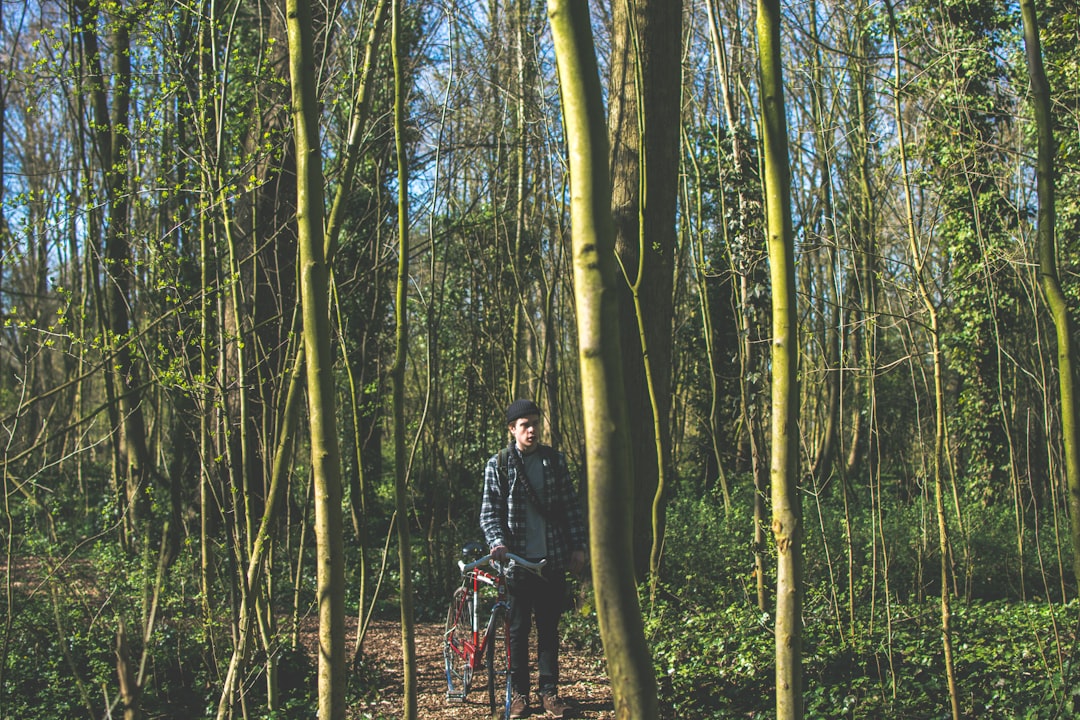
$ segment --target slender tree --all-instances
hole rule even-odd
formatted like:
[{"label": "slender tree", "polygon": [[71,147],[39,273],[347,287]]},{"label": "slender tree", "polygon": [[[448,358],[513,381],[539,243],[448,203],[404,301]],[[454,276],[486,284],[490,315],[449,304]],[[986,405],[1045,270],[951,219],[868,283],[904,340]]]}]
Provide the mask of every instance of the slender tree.
[{"label": "slender tree", "polygon": [[1037,160],[1036,169],[1038,208],[1037,231],[1038,273],[1041,288],[1054,323],[1057,339],[1057,364],[1061,410],[1061,429],[1071,533],[1074,577],[1080,578],[1080,402],[1077,398],[1074,344],[1067,298],[1062,289],[1058,271],[1056,233],[1055,176],[1055,149],[1051,93],[1043,62],[1035,0],[1021,0],[1020,4],[1027,61],[1037,133]]},{"label": "slender tree", "polygon": [[[341,233],[347,217],[346,209],[355,182],[364,131],[368,126],[377,62],[377,52],[384,34],[387,17],[390,13],[391,0],[379,0],[373,12],[360,73],[354,104],[348,126],[345,151],[336,191],[326,225],[325,253],[332,272]],[[349,389],[348,395],[353,427],[354,472],[349,476],[349,505],[360,554],[357,570],[359,587],[358,618],[356,637],[350,659],[354,665],[360,655],[367,624],[363,621],[366,607],[368,570],[366,561],[367,519],[364,507],[366,488],[361,428],[363,417],[360,408],[360,391],[348,354],[348,346],[343,337],[341,345]],[[344,333],[345,322],[340,322],[341,304],[339,300],[334,307],[339,316],[339,327]]]},{"label": "slender tree", "polygon": [[[7,73],[2,73],[0,77],[0,257],[5,257],[9,242],[9,231],[6,208],[5,147],[7,132],[7,109],[8,87]],[[13,378],[6,364],[0,364],[0,397],[5,397],[13,385]],[[5,22],[6,8],[0,5],[0,39],[6,39],[6,26]],[[5,286],[5,269],[4,264],[0,262],[0,298],[3,297]],[[3,674],[0,669],[0,681]],[[1,659],[6,659],[6,654]]]},{"label": "slender tree", "polygon": [[395,290],[395,317],[396,333],[394,363],[391,370],[394,435],[395,482],[394,486],[400,579],[399,599],[404,682],[403,719],[414,720],[417,716],[416,657],[414,634],[411,539],[409,526],[405,414],[405,369],[408,350],[408,277],[409,257],[408,160],[405,141],[405,117],[406,89],[404,85],[404,47],[402,36],[403,0],[393,0],[391,19],[391,42],[394,70],[394,126],[397,166],[398,203],[397,208],[399,244],[398,269]]},{"label": "slender tree", "polygon": [[[209,383],[199,383],[201,407],[199,415],[199,456],[200,462],[199,487],[200,527],[199,531],[200,559],[200,584],[203,612],[207,628],[212,625],[212,602],[213,550],[211,541],[214,473],[213,448],[212,444],[214,395]],[[203,172],[199,174],[201,195],[212,195],[213,182],[210,171],[212,164],[208,158],[215,136],[214,116],[207,99],[211,79],[214,75],[212,47],[213,43],[212,31],[216,23],[198,12],[198,39],[196,45],[196,69],[191,104],[198,108],[197,124],[204,132],[199,143]],[[199,243],[198,258],[201,290],[198,309],[200,342],[198,348],[198,373],[201,378],[210,378],[213,372],[212,350],[208,341],[213,335],[213,294],[211,290],[214,274],[213,240],[212,225],[206,212],[199,213],[197,228]]]},{"label": "slender tree", "polygon": [[320,720],[340,720],[345,717],[344,551],[341,471],[336,417],[329,309],[329,273],[325,256],[323,218],[323,176],[319,134],[319,109],[315,84],[312,16],[308,0],[287,0],[286,9],[297,168],[297,227],[300,255],[300,280],[310,433],[311,458],[315,492],[315,516],[319,633],[318,680]]},{"label": "slender tree", "polygon": [[[101,316],[106,335],[115,346],[114,372],[109,379],[117,400],[117,411],[113,413],[120,441],[115,444],[124,471],[125,501],[132,509],[126,516],[125,529],[132,531],[134,522],[145,520],[148,510],[150,467],[144,406],[141,401],[145,389],[142,383],[144,372],[129,336],[133,332],[132,315],[135,270],[130,231],[132,197],[129,168],[131,105],[131,9],[115,8],[117,15],[111,19],[114,63],[110,81],[106,81],[98,29],[99,16],[96,4],[87,0],[80,0],[72,6],[82,45],[82,58],[87,70],[86,81],[92,107],[95,151],[104,180],[104,197],[107,209],[107,223],[104,234],[104,265],[105,283]],[[110,109],[109,83],[112,88]]]},{"label": "slender tree", "polygon": [[[247,592],[242,595],[237,625],[239,633],[223,684],[221,697],[218,706],[217,720],[226,720],[230,715],[243,666],[251,644],[252,624],[255,613],[255,599],[267,566],[267,561],[273,542],[273,534],[278,522],[277,512],[288,486],[288,474],[291,461],[291,451],[300,412],[301,388],[305,372],[304,353],[302,345],[295,353],[294,364],[290,375],[282,421],[282,428],[275,451],[270,486],[264,511],[256,537],[244,580]],[[277,708],[269,707],[272,712]]]},{"label": "slender tree", "polygon": [[940,562],[940,606],[943,652],[952,718],[959,720],[960,714],[954,659],[950,584],[948,580],[949,546],[949,530],[944,502],[944,467],[946,428],[944,370],[939,315],[926,279],[924,252],[919,246],[915,225],[912,192],[907,166],[905,126],[900,108],[900,61],[899,46],[895,33],[895,21],[892,5],[886,2],[890,26],[894,29],[893,58],[896,83],[894,102],[906,215],[906,228],[917,294],[929,317],[928,330],[930,335],[933,376],[934,438],[931,463],[934,477],[934,498],[938,527]]},{"label": "slender tree", "polygon": [[776,607],[775,618],[777,716],[779,720],[797,720],[803,716],[801,648],[802,638],[802,523],[798,487],[798,342],[795,283],[794,240],[790,202],[790,176],[780,41],[780,4],[778,0],[759,0],[757,34],[761,67],[761,103],[767,223],[767,236],[772,294],[772,389],[771,468],[772,529],[777,551]]},{"label": "slender tree", "polygon": [[632,545],[629,426],[627,408],[622,390],[622,368],[616,295],[616,272],[608,179],[604,116],[588,7],[584,0],[549,0],[548,6],[561,88],[571,183],[571,227],[586,454],[588,468],[590,543],[598,616],[615,704],[615,716],[621,720],[647,720],[658,717],[656,683],[644,636],[631,553]]}]

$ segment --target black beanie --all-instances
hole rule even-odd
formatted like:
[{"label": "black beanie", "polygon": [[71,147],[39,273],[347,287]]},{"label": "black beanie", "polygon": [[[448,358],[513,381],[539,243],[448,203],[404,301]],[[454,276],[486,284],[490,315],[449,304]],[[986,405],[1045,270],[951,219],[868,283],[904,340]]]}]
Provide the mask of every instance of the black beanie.
[{"label": "black beanie", "polygon": [[537,405],[533,401],[529,400],[520,399],[514,401],[507,407],[506,414],[506,421],[508,425],[512,424],[518,419],[530,415],[540,415],[540,411]]}]

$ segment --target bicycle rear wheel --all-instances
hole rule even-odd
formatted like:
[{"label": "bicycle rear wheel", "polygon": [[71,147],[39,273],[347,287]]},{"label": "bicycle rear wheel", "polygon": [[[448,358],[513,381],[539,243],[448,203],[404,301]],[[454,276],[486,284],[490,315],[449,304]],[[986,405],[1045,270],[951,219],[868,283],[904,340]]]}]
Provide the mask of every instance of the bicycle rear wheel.
[{"label": "bicycle rear wheel", "polygon": [[444,635],[444,656],[446,675],[448,685],[447,698],[453,701],[464,701],[470,687],[473,673],[473,662],[476,649],[473,635],[474,621],[476,611],[473,594],[465,587],[459,587],[455,592],[448,611]]},{"label": "bicycle rear wheel", "polygon": [[493,717],[509,718],[512,691],[511,689],[509,633],[509,617],[506,607],[495,607],[488,624],[486,646],[487,685],[490,709]]}]

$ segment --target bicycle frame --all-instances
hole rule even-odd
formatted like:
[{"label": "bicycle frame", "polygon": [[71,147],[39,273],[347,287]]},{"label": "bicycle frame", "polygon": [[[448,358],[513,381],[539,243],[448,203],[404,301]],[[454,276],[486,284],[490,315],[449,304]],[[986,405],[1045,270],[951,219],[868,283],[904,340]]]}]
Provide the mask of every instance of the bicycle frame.
[{"label": "bicycle frame", "polygon": [[[483,665],[487,645],[491,638],[492,622],[500,608],[509,611],[509,604],[506,598],[506,589],[505,578],[499,574],[477,567],[464,571],[464,563],[459,563],[462,567],[464,577],[462,587],[472,594],[472,613],[470,633],[460,648],[449,643],[449,650],[457,654],[469,667],[473,671],[480,669]],[[492,605],[488,615],[488,620],[482,631],[480,625],[481,590],[486,585],[496,589],[496,602]],[[469,690],[467,685],[460,692],[450,691],[447,695],[452,699],[463,699]]]},{"label": "bicycle frame", "polygon": [[[489,554],[470,563],[458,562],[463,579],[461,584],[455,591],[448,614],[446,631],[444,635],[444,655],[448,688],[447,697],[450,702],[463,702],[470,689],[473,674],[487,663],[489,703],[493,711],[496,707],[495,692],[495,675],[502,676],[505,686],[504,714],[508,714],[510,705],[509,676],[510,657],[508,644],[502,651],[505,655],[501,662],[495,662],[494,645],[499,622],[508,623],[510,605],[505,577],[512,566],[519,565],[528,570],[539,573],[547,561],[534,563],[511,554],[507,563],[495,563]],[[488,610],[486,623],[480,624],[480,610],[485,585],[495,589],[495,597]],[[502,643],[508,642],[507,632],[504,626]],[[502,666],[502,670],[496,673],[496,665]]]}]

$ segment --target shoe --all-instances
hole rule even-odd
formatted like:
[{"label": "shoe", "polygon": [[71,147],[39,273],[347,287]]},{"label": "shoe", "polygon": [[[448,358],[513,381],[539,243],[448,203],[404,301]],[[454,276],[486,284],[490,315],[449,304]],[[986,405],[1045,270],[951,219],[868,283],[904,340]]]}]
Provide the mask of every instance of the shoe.
[{"label": "shoe", "polygon": [[564,718],[571,709],[571,705],[554,693],[550,693],[542,696],[542,704],[545,711],[555,718]]},{"label": "shoe", "polygon": [[528,701],[525,695],[516,692],[512,697],[510,707],[509,718],[515,719],[518,718],[527,718],[529,715]]}]

